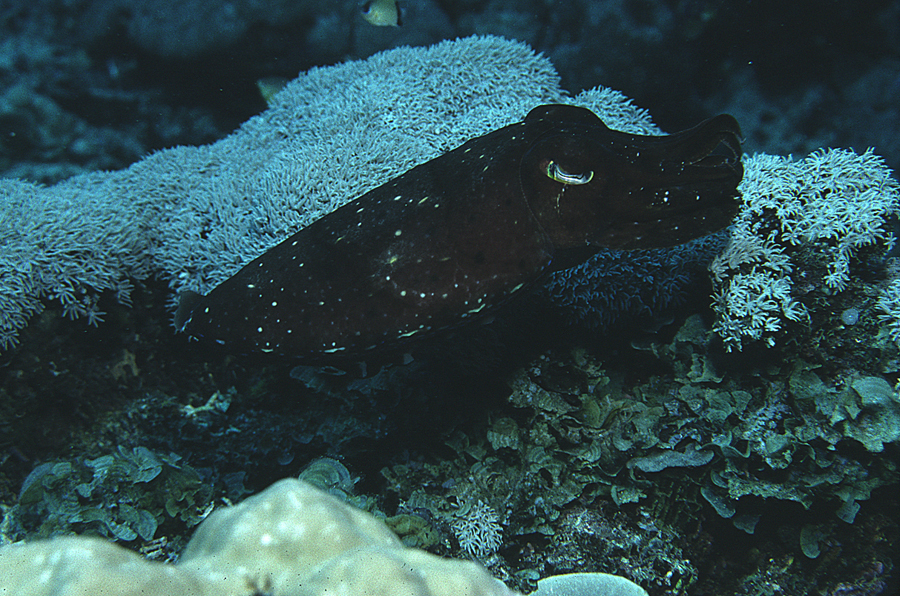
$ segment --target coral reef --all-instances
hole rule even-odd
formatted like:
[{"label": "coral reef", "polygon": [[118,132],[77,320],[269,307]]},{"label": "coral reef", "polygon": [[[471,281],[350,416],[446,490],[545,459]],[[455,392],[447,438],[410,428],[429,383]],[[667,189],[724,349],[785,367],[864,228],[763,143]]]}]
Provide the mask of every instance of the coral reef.
[{"label": "coral reef", "polygon": [[[46,299],[61,301],[70,317],[85,316],[92,324],[102,319],[97,296],[109,289],[127,303],[131,283],[156,274],[175,288],[205,292],[290,233],[384,181],[471,138],[519,119],[536,104],[565,100],[595,110],[611,127],[634,133],[658,133],[646,114],[618,93],[600,87],[567,100],[551,64],[524,45],[495,38],[475,37],[425,48],[396,48],[368,59],[303,73],[274,98],[269,109],[217,144],[160,151],[122,172],[80,175],[47,189],[23,181],[3,180],[0,237],[6,249],[0,253],[0,346],[8,347]],[[717,329],[731,349],[747,339],[761,339],[771,344],[785,321],[800,321],[809,310],[792,290],[795,278],[822,291],[837,291],[847,286],[851,258],[862,248],[887,238],[886,218],[897,209],[897,186],[878,156],[831,149],[798,161],[763,155],[747,160],[742,187],[746,203],[725,252],[715,261]],[[575,321],[602,328],[622,314],[646,314],[668,306],[695,279],[722,241],[715,238],[672,251],[629,255],[606,252],[576,269],[554,275],[544,293]]]},{"label": "coral reef", "polygon": [[[0,186],[2,198],[0,298],[0,346],[14,345],[18,332],[48,299],[61,301],[70,317],[84,316],[94,324],[103,316],[97,305],[99,293],[112,289],[120,301],[128,301],[131,282],[153,274],[168,280],[172,288],[206,292],[285,236],[380,183],[473,137],[519,119],[535,104],[565,100],[595,110],[611,127],[634,133],[658,133],[646,114],[618,93],[600,87],[567,100],[551,64],[524,45],[488,37],[446,42],[430,48],[398,48],[361,61],[306,72],[273,98],[272,107],[223,140],[210,146],[163,150],[119,173],[81,175],[47,189],[22,181],[4,180]],[[717,328],[732,348],[745,338],[772,341],[783,322],[802,319],[807,308],[791,294],[791,276],[819,275],[803,281],[829,291],[846,287],[851,257],[861,248],[888,237],[884,219],[896,209],[897,188],[878,156],[836,150],[819,152],[800,162],[766,155],[747,160],[742,188],[746,203],[727,249],[712,266],[718,283],[716,307],[722,318]],[[621,313],[641,314],[668,306],[698,274],[721,240],[711,239],[672,252],[629,255],[605,252],[579,268],[555,275],[545,293],[574,319],[602,327]]]},{"label": "coral reef", "polygon": [[[510,380],[482,379],[473,387],[396,370],[373,381],[317,377],[328,398],[293,382],[284,371],[230,355],[196,354],[167,328],[154,275],[178,287],[209,288],[249,254],[333,203],[326,193],[298,212],[299,190],[275,176],[293,157],[283,131],[302,133],[306,162],[289,173],[302,179],[312,167],[319,186],[380,183],[383,168],[401,172],[418,139],[401,137],[397,154],[373,150],[409,123],[436,153],[469,121],[493,129],[496,118],[517,119],[519,95],[504,93],[520,62],[547,82],[546,94],[526,90],[530,101],[575,101],[646,133],[659,130],[622,95],[601,88],[566,99],[546,59],[493,40],[467,41],[437,50],[407,49],[302,75],[262,114],[221,145],[165,151],[123,173],[82,176],[55,188],[3,181],[0,234],[8,253],[0,273],[0,327],[6,340],[22,331],[22,347],[4,353],[0,391],[0,540],[70,530],[105,534],[172,560],[208,502],[240,498],[245,483],[256,489],[325,454],[307,473],[380,515],[407,543],[446,555],[465,556],[451,528],[460,502],[482,501],[503,525],[503,545],[486,562],[494,575],[525,591],[542,576],[569,570],[604,569],[638,580],[655,595],[718,594],[882,594],[896,591],[898,405],[896,395],[900,298],[895,261],[882,259],[894,206],[872,213],[896,187],[888,178],[864,210],[846,210],[829,224],[860,216],[884,236],[866,246],[858,230],[791,244],[777,226],[746,227],[774,265],[792,268],[783,281],[762,275],[745,287],[746,308],[728,345],[744,351],[724,356],[702,304],[690,303],[692,317],[648,334],[606,334],[587,350],[548,352]],[[877,146],[894,168],[896,59],[869,55],[853,69],[855,35],[846,19],[834,44],[818,18],[786,31],[807,56],[786,50],[783,34],[768,35],[749,69],[736,73],[733,32],[748,32],[747,7],[727,12],[708,2],[627,13],[615,2],[585,14],[582,2],[555,7],[474,1],[454,7],[453,25],[469,30],[533,34],[566,81],[639,84],[626,87],[669,129],[732,104],[752,149],[804,155],[817,146]],[[91,52],[60,51],[36,39],[1,35],[0,72],[0,87],[0,122],[16,134],[0,138],[0,170],[49,183],[84,169],[122,167],[154,147],[210,142],[212,108],[167,111],[141,73],[141,61],[93,44]],[[683,290],[708,294],[704,250],[695,254],[605,255],[576,275],[568,271],[548,289],[573,325],[604,328],[624,314],[656,312]],[[748,176],[781,175],[795,167],[816,187],[832,164],[877,178],[887,172],[873,155],[838,150],[799,160],[759,155],[748,159]],[[280,29],[281,43],[300,53],[316,43],[334,61],[346,47],[340,6],[325,5],[299,29]],[[223,182],[243,173],[236,157],[260,149],[249,141],[259,132],[281,152],[248,165],[264,169],[282,203],[263,209],[267,186],[251,176],[232,188]],[[168,478],[180,469],[199,472],[204,488],[182,503],[188,522],[162,511]],[[33,21],[23,13],[0,22],[64,39],[52,19],[80,28],[78,18],[36,2]],[[227,82],[242,76],[241,63],[225,52],[226,76],[217,76],[210,61],[191,63],[231,110],[243,97]],[[654,65],[634,45],[609,43],[615,20],[644,23],[633,39],[668,54]],[[402,110],[407,91],[425,111],[435,96],[452,104],[445,129]],[[775,64],[816,65],[814,85],[795,84]],[[732,279],[770,270],[753,261],[728,270],[716,288],[728,293]],[[480,64],[507,69],[485,89],[465,75]],[[171,61],[159,65],[180,96],[196,91]],[[874,23],[899,23],[894,6],[851,11]],[[132,221],[141,221],[140,253],[115,236]],[[175,466],[145,465],[144,444],[164,463],[172,450],[184,456]],[[413,29],[356,31],[379,44]],[[789,193],[770,196],[775,210],[795,204],[797,185],[785,184]],[[59,314],[106,319],[88,333]],[[13,228],[27,229],[50,230],[49,241],[24,241]],[[672,67],[677,62],[708,70],[705,84]],[[536,31],[529,10],[552,11],[546,30]],[[670,52],[672,35],[698,40],[689,51]],[[337,158],[344,133],[365,151]],[[709,33],[728,41],[729,52],[709,52]],[[150,146],[132,140],[134,128],[155,130]],[[436,61],[450,49],[460,53],[449,73]],[[275,56],[290,77],[307,63]],[[776,215],[746,211],[748,222],[778,222]],[[78,221],[106,228],[102,246]],[[377,110],[367,103],[374,84],[384,85]],[[114,114],[121,122],[98,126],[99,112]],[[233,202],[211,212],[215,191]],[[131,185],[158,168],[166,177]],[[109,208],[119,209],[122,220],[105,221]],[[145,513],[159,524],[152,541]],[[453,95],[458,80],[475,91]],[[838,123],[852,121],[852,143]],[[758,324],[758,340],[740,331]],[[66,500],[77,486],[89,496]],[[265,128],[276,113],[282,128]],[[332,102],[349,115],[330,113]],[[806,167],[819,159],[820,174]]]},{"label": "coral reef", "polygon": [[149,562],[124,549],[96,539],[68,537],[0,547],[0,592],[25,596],[59,593],[75,596],[101,594],[118,595],[167,595],[171,594],[223,596],[268,593],[300,596],[345,591],[356,594],[371,591],[381,594],[455,595],[462,592],[476,596],[510,596],[514,593],[475,563],[449,560],[405,547],[383,523],[300,480],[284,479],[237,506],[216,510],[201,524],[175,566]]},{"label": "coral reef", "polygon": [[[696,553],[684,535],[704,525],[725,525],[745,537],[768,533],[785,510],[796,511],[794,530],[822,547],[802,549],[808,559],[827,555],[841,530],[832,524],[859,524],[858,513],[880,491],[891,490],[900,477],[893,455],[900,440],[900,398],[884,377],[851,372],[839,377],[837,386],[826,385],[823,368],[800,361],[768,365],[765,382],[755,385],[717,356],[713,332],[699,315],[692,315],[669,342],[657,340],[645,348],[658,362],[637,380],[629,380],[613,363],[602,363],[583,351],[555,354],[516,372],[509,380],[508,406],[495,411],[492,420],[447,437],[445,445],[458,455],[433,465],[396,464],[382,472],[408,510],[428,510],[433,520],[448,519],[448,503],[476,498],[503,506],[504,544],[541,544],[541,536],[563,546],[551,556],[529,560],[537,571],[593,570],[624,575],[659,594],[683,594],[704,577],[692,561],[708,555]],[[626,357],[633,370],[639,354]],[[586,567],[572,562],[594,561]]]}]

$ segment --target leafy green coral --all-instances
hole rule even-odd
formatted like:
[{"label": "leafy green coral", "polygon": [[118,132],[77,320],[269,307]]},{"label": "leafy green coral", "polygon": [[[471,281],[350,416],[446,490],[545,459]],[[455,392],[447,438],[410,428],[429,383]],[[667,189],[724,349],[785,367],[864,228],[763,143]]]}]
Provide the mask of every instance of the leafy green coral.
[{"label": "leafy green coral", "polygon": [[212,496],[212,489],[196,470],[187,465],[175,454],[158,454],[144,447],[129,449],[121,447],[116,452],[93,459],[82,459],[44,463],[35,468],[23,483],[18,502],[9,512],[15,538],[40,538],[71,533],[94,534],[121,541],[152,540],[161,524],[175,519],[189,527],[202,521]]},{"label": "leafy green coral", "polygon": [[[508,404],[484,424],[467,432],[457,429],[445,442],[456,456],[439,464],[403,465],[382,471],[405,505],[427,509],[436,519],[447,519],[454,502],[475,497],[494,507],[504,522],[504,541],[530,540],[539,535],[559,541],[561,529],[573,524],[570,515],[586,515],[593,507],[613,505],[620,511],[660,510],[653,523],[671,518],[694,524],[713,516],[727,519],[737,528],[752,535],[777,500],[830,510],[835,518],[849,523],[875,489],[898,482],[897,464],[881,454],[887,444],[898,442],[899,397],[883,377],[852,372],[827,385],[818,367],[798,360],[794,366],[773,366],[761,376],[727,369],[711,345],[713,334],[698,315],[687,319],[671,341],[644,347],[666,368],[635,381],[606,372],[601,362],[583,350],[541,359],[510,377]],[[616,568],[614,562],[597,563],[598,570],[641,576],[642,565],[666,569],[688,582],[695,572],[677,553],[638,539],[623,527],[604,529],[615,540],[638,540],[641,548],[620,544],[621,553],[627,550],[630,570]],[[608,522],[593,520],[593,531]],[[589,542],[595,555],[601,546]]]}]

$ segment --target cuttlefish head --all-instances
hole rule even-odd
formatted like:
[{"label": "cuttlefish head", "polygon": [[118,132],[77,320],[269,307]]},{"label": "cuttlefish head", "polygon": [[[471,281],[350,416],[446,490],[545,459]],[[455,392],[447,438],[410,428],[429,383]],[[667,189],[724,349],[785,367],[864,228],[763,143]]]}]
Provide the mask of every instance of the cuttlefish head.
[{"label": "cuttlefish head", "polygon": [[719,115],[682,132],[665,136],[633,135],[611,130],[591,111],[573,106],[553,105],[536,108],[527,117],[546,130],[540,133],[523,158],[520,171],[523,192],[533,213],[556,249],[591,247],[595,248],[640,249],[674,246],[721,229],[731,222],[740,205],[737,187],[743,176],[739,125],[731,115]]}]

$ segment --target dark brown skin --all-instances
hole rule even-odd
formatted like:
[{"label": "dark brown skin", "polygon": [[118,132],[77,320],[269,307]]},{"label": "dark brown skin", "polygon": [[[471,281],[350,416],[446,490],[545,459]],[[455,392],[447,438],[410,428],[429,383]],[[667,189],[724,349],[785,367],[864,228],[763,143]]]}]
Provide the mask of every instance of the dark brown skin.
[{"label": "dark brown skin", "polygon": [[742,177],[739,128],[732,116],[720,115],[686,131],[671,136],[647,137],[611,131],[589,110],[564,104],[535,107],[524,121],[471,140],[451,152],[416,167],[325,216],[261,255],[204,297],[182,303],[179,326],[184,332],[244,351],[275,352],[313,360],[332,354],[347,357],[455,326],[489,312],[550,271],[579,264],[601,248],[642,249],[676,245],[726,227],[738,209],[737,186]]}]

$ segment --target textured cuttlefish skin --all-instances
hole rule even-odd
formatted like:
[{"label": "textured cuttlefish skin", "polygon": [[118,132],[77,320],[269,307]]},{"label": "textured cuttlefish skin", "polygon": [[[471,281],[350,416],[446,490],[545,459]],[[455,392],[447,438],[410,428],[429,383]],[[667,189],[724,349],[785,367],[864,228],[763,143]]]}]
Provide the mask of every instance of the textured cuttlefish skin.
[{"label": "textured cuttlefish skin", "polygon": [[742,177],[739,125],[731,116],[720,115],[680,133],[658,137],[631,135],[608,129],[592,111],[567,104],[535,107],[523,121],[468,141],[458,148],[413,169],[328,214],[258,257],[207,295],[184,301],[176,324],[183,332],[244,351],[275,352],[312,360],[329,354],[354,355],[459,325],[493,309],[548,272],[576,265],[601,248],[640,249],[673,246],[720,229],[730,223],[739,206],[737,186]]}]

